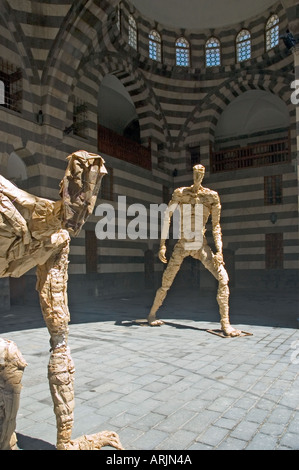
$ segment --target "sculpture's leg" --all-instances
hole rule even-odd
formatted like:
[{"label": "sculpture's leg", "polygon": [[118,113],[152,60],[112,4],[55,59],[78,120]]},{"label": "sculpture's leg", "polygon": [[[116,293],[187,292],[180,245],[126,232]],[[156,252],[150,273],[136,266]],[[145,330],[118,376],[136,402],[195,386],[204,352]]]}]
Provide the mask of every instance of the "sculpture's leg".
[{"label": "sculpture's leg", "polygon": [[161,287],[157,290],[155,298],[152,307],[148,316],[148,323],[152,326],[159,326],[164,323],[160,320],[156,320],[156,313],[161,306],[178,272],[185,257],[189,255],[189,253],[185,251],[180,243],[178,242],[175,247],[166,269],[165,270],[162,277],[162,283]]},{"label": "sculpture's leg", "polygon": [[74,398],[73,385],[74,368],[69,349],[67,346],[69,314],[67,300],[68,261],[69,245],[68,241],[63,248],[52,256],[45,264],[37,267],[37,289],[39,293],[41,307],[46,324],[50,334],[51,354],[48,367],[48,377],[57,423],[57,448],[63,449],[70,442],[73,423]]},{"label": "sculpture's leg", "polygon": [[46,324],[50,334],[51,355],[48,368],[48,376],[57,424],[57,449],[62,450],[71,450],[80,448],[82,441],[84,449],[98,449],[104,445],[110,445],[117,448],[122,448],[117,435],[105,432],[71,441],[71,437],[74,419],[73,415],[74,407],[74,374],[75,370],[67,343],[68,339],[68,330],[69,314],[67,297],[68,264],[69,242],[68,240],[60,251],[55,253],[44,265],[38,266],[37,273],[37,290],[39,291],[41,307]]},{"label": "sculpture's leg", "polygon": [[24,370],[27,365],[16,345],[11,341],[0,338],[0,450],[17,450],[17,440],[15,432],[17,412],[18,412],[21,389],[22,387],[21,382]]},{"label": "sculpture's leg", "polygon": [[226,270],[222,264],[218,269],[218,280],[219,282],[217,296],[217,300],[219,307],[220,318],[221,324],[221,328],[225,335],[234,337],[240,335],[241,331],[233,328],[230,323],[229,316],[229,293],[230,295],[228,284],[229,278]]},{"label": "sculpture's leg", "polygon": [[230,325],[229,314],[229,294],[230,294],[228,285],[229,279],[227,272],[223,264],[218,265],[214,260],[214,256],[209,246],[205,242],[203,246],[196,254],[192,255],[194,258],[199,259],[203,264],[213,275],[218,281],[217,301],[219,306],[220,320],[221,324],[221,328],[224,334],[228,336],[238,336],[242,333],[240,331],[235,329]]}]

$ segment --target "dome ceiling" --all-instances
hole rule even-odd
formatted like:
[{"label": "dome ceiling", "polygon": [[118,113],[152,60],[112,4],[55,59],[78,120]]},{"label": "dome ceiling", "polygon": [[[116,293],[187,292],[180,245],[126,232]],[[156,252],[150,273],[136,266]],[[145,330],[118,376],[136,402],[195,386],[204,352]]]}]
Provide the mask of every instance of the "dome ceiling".
[{"label": "dome ceiling", "polygon": [[167,26],[200,30],[208,28],[219,28],[229,26],[251,18],[262,13],[273,5],[278,2],[274,0],[184,0],[131,0],[131,2],[142,15],[155,20],[161,24]]}]

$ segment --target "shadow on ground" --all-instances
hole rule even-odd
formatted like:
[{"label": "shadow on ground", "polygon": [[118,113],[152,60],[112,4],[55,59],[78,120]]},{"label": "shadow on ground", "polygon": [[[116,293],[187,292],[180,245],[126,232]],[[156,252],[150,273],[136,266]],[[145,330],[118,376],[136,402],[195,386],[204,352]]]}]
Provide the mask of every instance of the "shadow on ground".
[{"label": "shadow on ground", "polygon": [[[230,301],[230,317],[232,325],[251,325],[286,328],[298,328],[298,292],[250,292],[232,291]],[[81,324],[106,321],[113,321],[117,325],[131,325],[137,319],[146,319],[152,304],[155,295],[155,291],[145,291],[141,293],[115,297],[91,297],[74,302],[70,297],[69,306],[71,314],[71,324]],[[171,323],[178,328],[183,326],[179,324],[180,320],[199,322],[198,329],[202,329],[200,322],[219,322],[219,316],[216,298],[216,292],[201,292],[195,288],[182,291],[174,289],[169,291],[168,295],[158,313],[159,318]],[[10,331],[18,331],[45,327],[40,308],[36,305],[13,305],[10,310],[0,313],[0,334],[6,333]],[[194,324],[192,328],[198,328]]]},{"label": "shadow on ground", "polygon": [[18,442],[17,442],[19,450],[56,450],[55,446],[47,442],[40,439],[34,438],[21,434],[17,433],[17,438]]}]

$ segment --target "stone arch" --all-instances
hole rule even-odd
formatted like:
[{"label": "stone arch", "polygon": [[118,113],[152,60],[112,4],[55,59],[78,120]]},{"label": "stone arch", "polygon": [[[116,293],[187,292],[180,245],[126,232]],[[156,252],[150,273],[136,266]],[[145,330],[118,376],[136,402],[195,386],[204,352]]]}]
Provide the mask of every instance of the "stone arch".
[{"label": "stone arch", "polygon": [[[40,185],[38,179],[43,178],[43,175],[42,166],[43,168],[43,162],[38,154],[33,153],[27,148],[25,144],[21,146],[16,143],[14,144],[6,143],[1,146],[0,159],[0,174],[6,178],[14,182],[19,188],[29,192],[34,192],[34,188]],[[14,167],[14,162],[16,162],[17,167]],[[19,167],[21,170],[21,175],[18,169]]]},{"label": "stone arch", "polygon": [[[47,59],[42,77],[42,82],[48,90],[44,95],[44,99],[42,105],[44,114],[50,113],[51,101],[56,94],[55,90],[60,88],[63,82],[65,102],[65,114],[67,106],[67,99],[73,86],[73,80],[84,58],[90,56],[92,51],[96,50],[100,41],[103,41],[103,36],[107,37],[107,42],[109,42],[109,26],[103,22],[107,19],[109,14],[113,11],[119,0],[110,0],[109,4],[104,2],[104,9],[94,5],[94,0],[78,0],[70,9],[62,25]],[[88,25],[88,16],[93,17],[96,11],[98,21],[92,25]],[[82,35],[82,40],[78,41],[78,30]],[[70,69],[66,74],[66,68]]]},{"label": "stone arch", "polygon": [[219,119],[222,113],[231,102],[246,91],[255,90],[264,90],[273,93],[285,102],[289,111],[291,127],[295,122],[294,107],[290,100],[290,84],[293,80],[291,75],[277,77],[276,72],[266,72],[265,74],[255,73],[250,74],[247,72],[238,76],[233,80],[227,80],[220,88],[209,93],[194,109],[181,132],[178,143],[179,149],[183,149],[187,140],[193,133],[204,134],[206,141],[213,144],[215,137],[215,130]]},{"label": "stone arch", "polygon": [[[135,103],[132,98],[126,87],[118,77],[117,74],[106,74],[103,78],[99,87],[98,94],[98,123],[121,135],[125,135],[126,130],[130,129],[132,130],[131,137],[138,143],[140,143],[140,133],[139,116],[138,116]],[[130,80],[129,75],[126,80]],[[135,126],[131,125],[135,122]]]},{"label": "stone arch", "polygon": [[[63,23],[45,65],[42,81],[48,91],[44,93],[42,107],[46,121],[51,120],[51,103],[55,98],[57,91],[63,86],[63,95],[65,102],[60,108],[59,117],[63,126],[69,115],[69,97],[71,97],[76,86],[90,67],[97,64],[98,82],[108,73],[115,74],[127,88],[127,81],[131,80],[139,86],[132,91],[130,86],[130,92],[138,113],[142,115],[140,119],[142,139],[147,140],[150,126],[142,126],[142,122],[145,118],[143,111],[145,106],[147,107],[147,119],[152,118],[153,126],[157,131],[159,138],[167,144],[170,140],[168,127],[161,107],[150,85],[141,71],[136,69],[133,58],[127,53],[125,58],[117,52],[113,44],[117,28],[113,21],[113,12],[119,0],[112,0],[101,9],[98,5],[95,7],[93,0],[80,0],[70,10]],[[93,17],[97,8],[98,21],[87,27],[86,18],[89,12]],[[77,36],[79,30],[82,35],[82,40],[78,41]],[[66,67],[70,68],[66,74]]]},{"label": "stone arch", "polygon": [[[98,89],[104,77],[109,74],[114,75],[122,84],[128,92],[135,107],[137,115],[139,120],[141,136],[141,142],[146,144],[150,136],[149,129],[155,129],[156,132],[165,143],[169,142],[168,129],[165,117],[158,100],[150,85],[140,70],[135,68],[131,60],[121,57],[118,53],[110,54],[96,53],[83,60],[78,69],[72,84],[70,95],[70,99],[81,80],[91,72],[96,69],[96,85]],[[148,124],[150,118],[151,125]]]},{"label": "stone arch", "polygon": [[19,156],[17,152],[13,151],[9,156],[7,162],[7,178],[16,183],[17,184],[24,181],[28,179],[27,168],[25,163],[23,159]]},{"label": "stone arch", "polygon": [[15,147],[12,151],[13,152],[20,158],[25,166],[26,166],[26,170],[28,181],[32,178],[38,177],[42,174],[42,170],[43,160],[35,154],[33,153],[24,145],[23,147],[19,148]]}]

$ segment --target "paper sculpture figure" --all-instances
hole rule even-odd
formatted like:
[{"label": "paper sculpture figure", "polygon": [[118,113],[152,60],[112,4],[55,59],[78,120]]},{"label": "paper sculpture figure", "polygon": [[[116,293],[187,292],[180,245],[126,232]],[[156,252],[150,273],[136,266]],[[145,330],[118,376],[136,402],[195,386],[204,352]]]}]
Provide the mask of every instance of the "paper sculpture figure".
[{"label": "paper sculpture figure", "polygon": [[17,440],[15,432],[16,424],[16,418],[19,407],[20,395],[22,386],[21,384],[24,368],[28,366],[14,342],[0,338],[0,450],[4,450],[17,449]]},{"label": "paper sculpture figure", "polygon": [[70,440],[73,426],[74,396],[73,380],[75,371],[68,345],[68,324],[70,319],[67,296],[68,268],[68,258],[70,242],[70,235],[75,236],[79,233],[88,216],[92,213],[100,187],[102,178],[107,172],[102,157],[83,151],[77,151],[69,156],[65,175],[60,184],[60,192],[61,200],[55,202],[50,200],[34,196],[18,188],[0,175],[0,277],[20,277],[32,268],[37,266],[37,284],[43,316],[50,334],[51,354],[48,369],[48,376],[57,424],[57,450],[99,449],[107,444],[121,450],[122,448],[118,435],[113,432],[105,431],[96,435],[84,436],[75,440]]},{"label": "paper sculpture figure", "polygon": [[[175,246],[167,267],[163,274],[162,281],[162,285],[157,291],[152,307],[148,316],[148,323],[152,326],[159,326],[163,324],[163,321],[157,319],[156,314],[163,302],[180,268],[183,261],[187,256],[191,256],[196,259],[200,260],[218,281],[218,288],[217,299],[219,306],[222,333],[226,336],[239,336],[241,332],[235,329],[230,325],[229,318],[229,289],[228,285],[229,279],[224,264],[222,249],[223,249],[222,235],[220,221],[221,206],[219,196],[216,192],[202,186],[202,182],[205,174],[205,167],[201,165],[197,165],[193,167],[193,176],[194,184],[189,187],[182,187],[175,190],[166,212],[166,217],[164,224],[160,245],[159,258],[163,263],[167,264],[166,253],[166,240],[165,235],[168,231],[173,213],[176,209],[180,210],[181,216],[184,212],[184,205],[190,206],[190,226],[195,228],[196,224],[196,209],[197,205],[202,205],[202,221],[200,230],[202,231],[198,239],[203,241],[196,247],[196,232],[189,231],[189,234],[184,231],[184,224],[182,220],[181,236]],[[216,249],[216,254],[214,254],[208,244],[205,236],[206,224],[211,215],[213,236]]]}]

